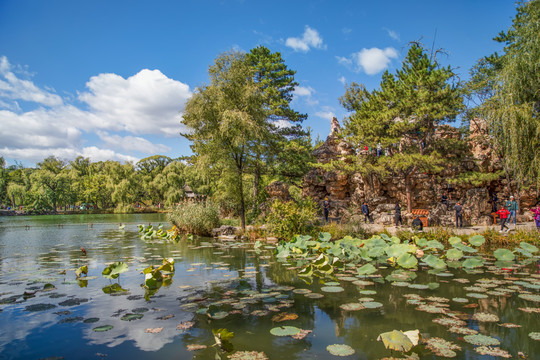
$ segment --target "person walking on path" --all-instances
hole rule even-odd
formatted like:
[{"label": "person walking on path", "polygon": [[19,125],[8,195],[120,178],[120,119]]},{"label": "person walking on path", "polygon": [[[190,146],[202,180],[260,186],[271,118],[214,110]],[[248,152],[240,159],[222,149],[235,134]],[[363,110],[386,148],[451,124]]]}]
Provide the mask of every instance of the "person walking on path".
[{"label": "person walking on path", "polygon": [[457,202],[454,208],[455,212],[456,224],[456,230],[458,227],[461,228],[463,227],[463,216],[462,214],[463,208],[459,200]]},{"label": "person walking on path", "polygon": [[329,211],[330,205],[328,199],[329,198],[325,198],[324,202],[323,203],[323,207],[325,223],[329,222],[328,221]]},{"label": "person walking on path", "polygon": [[419,231],[419,232],[423,231],[423,224],[419,216],[416,216],[414,220],[412,222],[412,227],[413,231]]},{"label": "person walking on path", "polygon": [[505,207],[506,206],[502,206],[502,208],[496,212],[499,216],[501,221],[501,230],[498,232],[503,232],[505,227],[508,231],[509,230],[508,226],[506,224],[508,217],[510,213]]},{"label": "person walking on path", "polygon": [[516,217],[518,208],[518,204],[517,203],[514,199],[514,197],[512,194],[510,197],[510,200],[507,202],[505,207],[510,214],[508,218],[508,223],[511,221],[509,220],[513,218],[514,227],[516,224]]},{"label": "person walking on path", "polygon": [[370,224],[374,222],[370,214],[369,208],[366,202],[364,201],[362,206],[361,209],[361,210],[365,217],[365,222],[366,224],[369,219]]},{"label": "person walking on path", "polygon": [[536,205],[537,207],[533,209],[534,208],[529,209],[534,213],[534,217],[536,228],[539,232],[540,230],[540,207],[538,202]]},{"label": "person walking on path", "polygon": [[396,202],[395,209],[395,226],[398,227],[398,222],[400,226],[402,226],[402,222],[401,209],[399,202]]}]

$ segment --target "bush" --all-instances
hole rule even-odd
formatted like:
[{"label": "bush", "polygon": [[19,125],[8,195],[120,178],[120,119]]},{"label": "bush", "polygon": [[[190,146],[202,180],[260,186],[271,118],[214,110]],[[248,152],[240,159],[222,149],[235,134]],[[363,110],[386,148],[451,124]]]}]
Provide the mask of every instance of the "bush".
[{"label": "bush", "polygon": [[364,217],[360,215],[353,215],[345,221],[341,223],[333,222],[328,223],[323,226],[321,230],[323,232],[327,232],[331,234],[331,238],[336,240],[341,239],[346,236],[351,236],[356,238],[365,239],[369,238],[372,234],[363,227],[364,221]]},{"label": "bush", "polygon": [[127,214],[134,213],[134,209],[132,205],[128,204],[126,205],[122,205],[118,204],[114,209],[114,213],[119,214]]},{"label": "bush", "polygon": [[265,221],[271,234],[281,239],[289,239],[298,234],[308,234],[313,227],[313,224],[319,215],[318,206],[312,199],[304,199],[299,201],[293,201],[283,202],[279,200],[275,200],[271,206]]},{"label": "bush", "polygon": [[206,236],[211,235],[212,229],[220,226],[219,211],[218,207],[211,202],[201,202],[185,201],[177,206],[169,215],[169,219],[176,227],[185,232],[193,234]]}]

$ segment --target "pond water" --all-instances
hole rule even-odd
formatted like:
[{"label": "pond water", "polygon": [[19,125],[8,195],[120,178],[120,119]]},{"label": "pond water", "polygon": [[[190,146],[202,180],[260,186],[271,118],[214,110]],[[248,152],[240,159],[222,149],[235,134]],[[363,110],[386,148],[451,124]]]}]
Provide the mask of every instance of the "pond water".
[{"label": "pond water", "polygon": [[[355,352],[344,359],[376,359],[401,355],[386,349],[377,338],[379,334],[395,330],[419,330],[424,338],[441,338],[452,342],[458,359],[490,359],[495,357],[477,354],[475,346],[463,340],[467,335],[449,327],[455,325],[500,341],[500,347],[516,359],[520,351],[532,358],[540,358],[540,343],[528,334],[540,331],[538,292],[540,282],[536,262],[510,275],[487,269],[473,273],[454,268],[439,272],[417,271],[414,279],[383,280],[393,269],[382,269],[372,278],[359,278],[355,267],[346,267],[338,277],[314,280],[310,285],[297,276],[298,270],[293,264],[275,259],[273,246],[264,245],[256,250],[250,242],[222,242],[207,238],[183,239],[177,243],[158,240],[144,241],[139,238],[138,224],[169,225],[164,214],[142,214],[138,215],[79,215],[0,218],[0,359],[97,359],[101,358],[162,359],[198,359],[235,358],[235,351],[264,352],[269,359],[336,359],[326,348],[333,344],[349,345]],[[144,288],[145,276],[140,272],[151,265],[161,265],[164,258],[175,258],[175,270],[171,282],[153,291]],[[216,347],[212,330],[225,329],[234,333],[230,342],[235,349],[228,355]],[[102,277],[102,270],[110,264],[123,261],[129,269],[113,280]],[[425,359],[441,358],[421,343],[412,350],[416,358]],[[297,328],[310,331],[299,338],[272,335],[277,332]],[[88,266],[88,276],[77,281],[75,270],[84,265]],[[284,313],[291,319],[280,323],[275,316]],[[207,345],[205,349],[188,351],[189,345]],[[424,289],[426,284],[440,284],[436,289]]]}]

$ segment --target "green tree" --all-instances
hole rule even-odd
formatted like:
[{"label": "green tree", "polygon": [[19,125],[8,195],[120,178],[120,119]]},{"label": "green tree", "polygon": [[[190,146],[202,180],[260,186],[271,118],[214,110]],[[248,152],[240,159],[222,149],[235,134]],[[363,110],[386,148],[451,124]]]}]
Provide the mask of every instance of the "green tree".
[{"label": "green tree", "polygon": [[487,120],[491,137],[504,165],[507,177],[516,179],[518,187],[526,182],[540,185],[540,124],[539,120],[540,96],[540,0],[518,2],[516,15],[510,28],[506,32],[502,32],[493,40],[505,44],[502,56],[496,53],[479,60],[472,70],[469,85],[473,97],[480,100],[479,106],[475,107],[472,113]]},{"label": "green tree", "polygon": [[56,213],[58,202],[62,200],[69,187],[68,177],[62,171],[56,174],[50,170],[42,169],[32,172],[30,179],[32,184],[32,188],[35,194],[39,193],[43,193],[50,202],[52,208]]},{"label": "green tree", "polygon": [[430,57],[419,44],[413,42],[401,67],[394,75],[387,71],[383,74],[380,88],[369,92],[363,85],[353,83],[347,89],[345,94],[340,100],[343,106],[353,113],[345,123],[345,132],[350,142],[359,146],[367,145],[375,149],[379,144],[388,156],[376,156],[358,157],[359,164],[365,171],[382,175],[392,174],[403,179],[405,186],[408,212],[412,207],[412,177],[419,172],[437,173],[448,160],[450,154],[442,155],[443,149],[450,150],[458,147],[460,139],[444,139],[436,135],[436,131],[445,123],[453,121],[463,108],[463,93],[454,73],[451,68],[441,66],[434,57]]},{"label": "green tree", "polygon": [[254,146],[270,136],[266,124],[266,114],[263,109],[264,99],[253,79],[254,75],[253,68],[246,63],[244,54],[236,52],[230,52],[219,56],[209,70],[210,84],[199,87],[187,103],[182,123],[190,129],[189,133],[181,134],[192,142],[191,149],[195,155],[193,160],[198,170],[211,175],[216,169],[227,176],[233,176],[235,182],[226,191],[234,196],[239,206],[242,228],[245,229],[246,204],[244,195],[245,181],[244,177]]}]

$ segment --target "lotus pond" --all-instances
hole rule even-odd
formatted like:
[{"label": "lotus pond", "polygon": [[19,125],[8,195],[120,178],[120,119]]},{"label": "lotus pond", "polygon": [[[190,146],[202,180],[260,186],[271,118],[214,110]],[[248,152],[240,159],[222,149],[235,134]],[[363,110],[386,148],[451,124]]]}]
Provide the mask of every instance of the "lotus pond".
[{"label": "lotus pond", "polygon": [[464,358],[471,359],[517,358],[520,352],[534,360],[540,353],[540,276],[537,265],[538,249],[528,243],[509,249],[486,249],[481,238],[452,238],[444,244],[423,239],[397,239],[384,235],[365,240],[348,238],[332,243],[326,233],[315,239],[300,235],[291,243],[279,245],[176,236],[163,214],[139,215],[80,215],[0,218],[0,359],[95,359],[104,358],[161,359],[165,358],[198,359],[357,359],[405,358],[414,359]]}]

